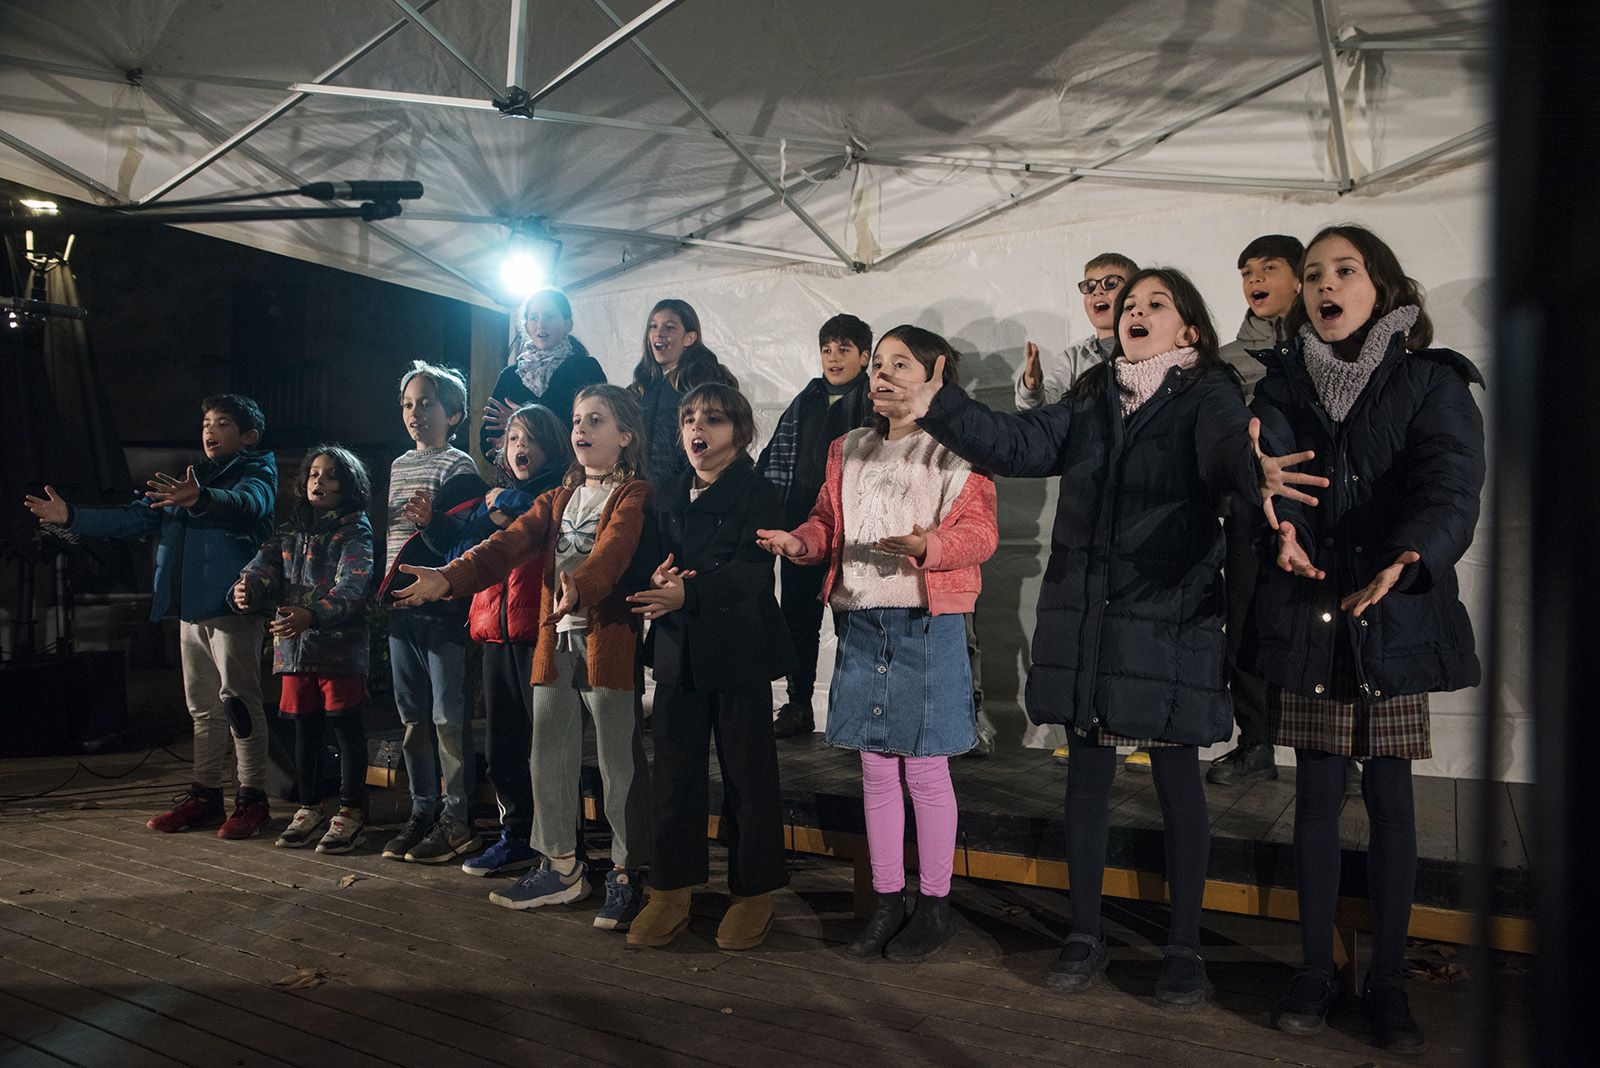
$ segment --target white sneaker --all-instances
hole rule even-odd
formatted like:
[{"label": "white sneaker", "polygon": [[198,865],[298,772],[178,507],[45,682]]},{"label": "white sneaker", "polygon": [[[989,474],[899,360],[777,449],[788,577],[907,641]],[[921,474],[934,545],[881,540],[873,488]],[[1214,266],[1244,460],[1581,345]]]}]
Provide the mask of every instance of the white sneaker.
[{"label": "white sneaker", "polygon": [[330,822],[328,830],[316,847],[316,852],[323,854],[340,854],[349,852],[364,841],[364,822],[359,814],[342,807]]},{"label": "white sneaker", "polygon": [[275,846],[285,848],[302,848],[309,845],[326,820],[326,816],[320,808],[301,807],[296,812],[288,825],[275,842]]}]

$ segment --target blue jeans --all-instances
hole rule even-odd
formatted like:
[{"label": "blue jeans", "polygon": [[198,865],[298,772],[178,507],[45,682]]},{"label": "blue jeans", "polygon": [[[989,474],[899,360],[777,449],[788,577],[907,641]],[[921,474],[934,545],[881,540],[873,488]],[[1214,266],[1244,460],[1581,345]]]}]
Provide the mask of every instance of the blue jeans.
[{"label": "blue jeans", "polygon": [[462,620],[419,609],[394,609],[388,615],[389,647],[397,707],[404,729],[402,750],[411,792],[412,814],[433,819],[439,809],[441,773],[444,781],[443,813],[463,823],[468,822],[475,758],[467,700],[466,633]]}]

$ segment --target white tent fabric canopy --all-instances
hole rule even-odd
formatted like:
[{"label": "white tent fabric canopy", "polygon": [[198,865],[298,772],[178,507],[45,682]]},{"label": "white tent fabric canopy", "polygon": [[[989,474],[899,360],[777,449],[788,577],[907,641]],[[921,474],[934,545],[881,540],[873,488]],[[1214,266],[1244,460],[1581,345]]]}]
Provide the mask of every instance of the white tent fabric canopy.
[{"label": "white tent fabric canopy", "polygon": [[[0,176],[63,195],[131,203],[352,179],[419,179],[428,193],[394,221],[207,225],[218,236],[489,306],[506,306],[495,280],[511,224],[534,217],[565,245],[558,280],[575,292],[579,334],[620,382],[637,359],[645,314],[659,296],[686,297],[700,310],[709,340],[755,402],[763,431],[815,370],[815,326],[837,310],[852,310],[881,329],[908,320],[945,332],[968,357],[963,376],[991,404],[1005,405],[1025,339],[1054,352],[1089,331],[1071,283],[1089,255],[1111,249],[1184,268],[1200,283],[1226,336],[1242,309],[1232,261],[1250,237],[1354,219],[1383,233],[1428,291],[1440,341],[1469,354],[1495,383],[1487,342],[1485,13],[1480,3],[1243,0],[1050,3],[714,0],[355,0],[339,3],[58,0],[50,5],[0,2]],[[992,702],[1015,701],[1055,494],[1053,483],[1002,485],[1002,550],[988,568],[978,620]],[[1479,693],[1435,699],[1435,759],[1420,770],[1456,775],[1476,772]],[[640,15],[647,24],[533,102],[531,119],[505,116],[490,100],[536,92]],[[1529,778],[1532,722],[1523,709],[1504,722],[1494,778]],[[1466,597],[1483,634],[1489,551],[1486,528],[1461,568]],[[1002,722],[1037,745],[1050,739],[1013,718]],[[1506,680],[1513,709],[1525,678]]]}]

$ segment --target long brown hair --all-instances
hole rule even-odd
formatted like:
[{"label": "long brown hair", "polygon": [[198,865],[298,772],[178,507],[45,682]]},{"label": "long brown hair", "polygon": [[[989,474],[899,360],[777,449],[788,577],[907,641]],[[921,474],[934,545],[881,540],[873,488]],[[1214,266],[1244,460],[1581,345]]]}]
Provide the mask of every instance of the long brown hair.
[{"label": "long brown hair", "polygon": [[713,351],[705,344],[699,316],[687,301],[669,298],[657,301],[647,318],[640,361],[635,367],[630,388],[635,395],[642,397],[649,384],[665,376],[654,357],[649,340],[649,324],[656,314],[663,311],[670,312],[678,318],[685,331],[696,334],[696,341],[687,347],[672,375],[672,383],[678,391],[685,393],[706,382],[723,382],[737,388],[737,379],[717,358]]},{"label": "long brown hair", "polygon": [[[574,397],[574,409],[580,401],[592,398],[601,401],[608,409],[620,430],[630,435],[630,441],[622,450],[616,466],[608,477],[609,481],[618,482],[647,478],[647,448],[642,410],[633,393],[626,389],[607,383],[585,386]],[[586,473],[582,465],[575,457],[562,480],[562,486],[574,488],[584,485]]]},{"label": "long brown hair", "polygon": [[365,466],[357,456],[347,448],[333,444],[320,444],[309,449],[302,459],[297,475],[290,488],[292,522],[300,531],[309,531],[316,525],[318,517],[306,497],[306,484],[313,464],[318,457],[326,455],[333,461],[340,488],[339,515],[368,510],[371,494],[371,481]]},{"label": "long brown hair", "polygon": [[[1183,323],[1195,331],[1196,339],[1192,346],[1196,350],[1197,358],[1193,367],[1180,373],[1197,379],[1214,366],[1229,367],[1219,357],[1220,343],[1219,336],[1207,306],[1197,287],[1181,270],[1169,267],[1155,267],[1140,270],[1127,280],[1117,292],[1115,307],[1116,342],[1110,355],[1081,374],[1068,393],[1069,397],[1079,398],[1096,396],[1107,389],[1106,379],[1112,363],[1123,354],[1120,336],[1120,322],[1130,295],[1137,284],[1152,278],[1158,280],[1173,296],[1173,309]],[[1238,374],[1229,369],[1236,379]]]},{"label": "long brown hair", "polygon": [[[1353,224],[1325,226],[1306,245],[1307,257],[1314,246],[1327,238],[1339,237],[1348,241],[1359,253],[1377,295],[1371,318],[1359,330],[1364,335],[1369,326],[1397,308],[1415,304],[1419,310],[1418,318],[1406,335],[1405,346],[1411,350],[1424,349],[1432,343],[1433,327],[1426,310],[1421,286],[1406,274],[1392,249],[1367,227]],[[1302,266],[1302,294],[1288,312],[1286,325],[1294,336],[1301,326],[1311,321],[1304,303],[1310,294],[1304,287],[1304,260]]]}]

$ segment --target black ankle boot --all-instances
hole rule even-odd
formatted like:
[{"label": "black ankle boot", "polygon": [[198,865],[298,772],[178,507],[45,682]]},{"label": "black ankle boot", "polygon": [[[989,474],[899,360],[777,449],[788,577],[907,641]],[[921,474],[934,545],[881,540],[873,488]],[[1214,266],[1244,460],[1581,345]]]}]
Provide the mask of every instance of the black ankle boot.
[{"label": "black ankle boot", "polygon": [[875,893],[875,909],[857,936],[847,947],[847,952],[856,957],[869,958],[882,956],[885,947],[905,925],[906,914],[904,890],[887,893]]},{"label": "black ankle boot", "polygon": [[934,897],[919,894],[917,906],[910,921],[900,933],[891,940],[883,953],[888,960],[899,962],[915,962],[929,958],[954,936],[956,927],[948,896]]},{"label": "black ankle boot", "polygon": [[774,719],[774,734],[776,738],[783,739],[795,737],[808,736],[815,732],[815,722],[813,710],[809,699],[797,701],[793,699],[782,706]]},{"label": "black ankle boot", "polygon": [[1423,1050],[1425,1043],[1424,1034],[1411,1012],[1401,979],[1375,978],[1369,976],[1365,984],[1362,1007],[1370,1029],[1372,1043],[1380,1048],[1407,1053]]}]

